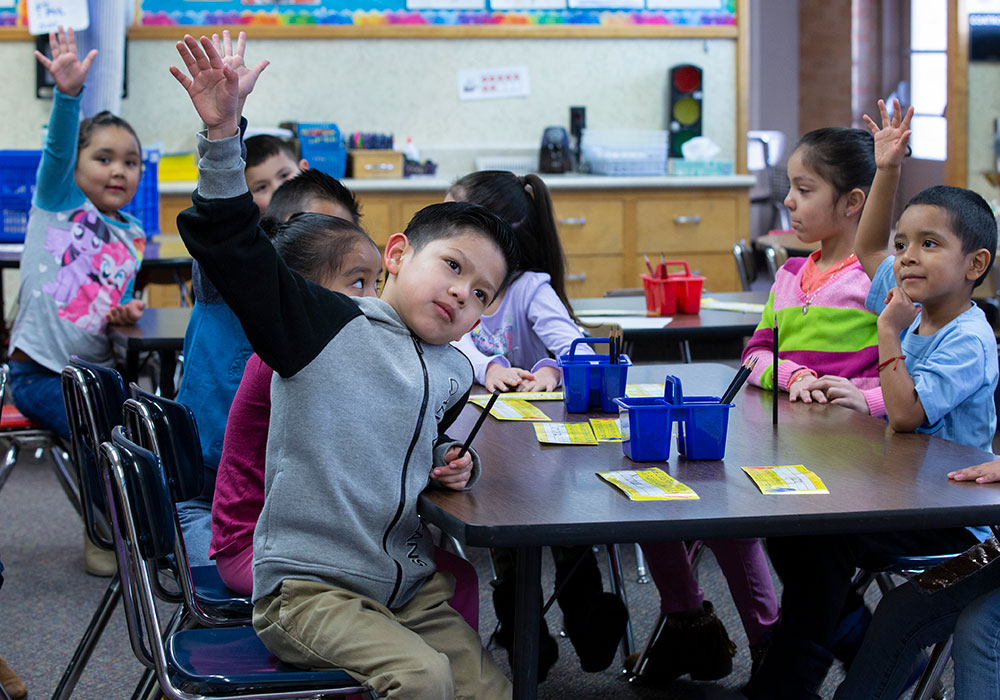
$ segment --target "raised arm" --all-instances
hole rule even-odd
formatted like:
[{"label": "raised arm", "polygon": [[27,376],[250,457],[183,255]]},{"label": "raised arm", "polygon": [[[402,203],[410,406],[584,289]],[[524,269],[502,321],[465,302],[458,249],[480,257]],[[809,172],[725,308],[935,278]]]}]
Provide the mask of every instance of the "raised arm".
[{"label": "raised arm", "polygon": [[246,32],[240,31],[234,48],[229,30],[224,30],[221,39],[218,34],[212,34],[212,42],[224,65],[230,68],[236,76],[238,85],[237,116],[238,123],[242,115],[246,99],[253,90],[257,80],[269,64],[268,60],[261,60],[252,69],[245,64]]},{"label": "raised arm", "polygon": [[177,50],[189,73],[190,77],[177,67],[170,66],[169,71],[187,92],[197,113],[207,128],[207,139],[218,140],[234,136],[239,133],[240,88],[237,73],[223,61],[211,40],[203,35],[198,41],[190,35],[185,35],[184,39],[176,44]]},{"label": "raised arm", "polygon": [[912,105],[903,116],[899,100],[894,100],[892,117],[888,114],[884,101],[879,100],[878,105],[881,117],[881,128],[867,114],[862,117],[874,136],[875,158],[877,169],[870,193],[862,213],[855,242],[855,252],[869,278],[873,278],[880,264],[887,257],[895,196],[899,179],[902,160],[905,156],[911,131],[909,127],[913,112]]}]

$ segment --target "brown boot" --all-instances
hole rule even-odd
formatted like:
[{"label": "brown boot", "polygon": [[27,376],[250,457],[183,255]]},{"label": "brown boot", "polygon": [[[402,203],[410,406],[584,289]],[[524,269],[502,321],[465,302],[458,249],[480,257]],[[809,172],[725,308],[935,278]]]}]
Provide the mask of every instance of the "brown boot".
[{"label": "brown boot", "polygon": [[[724,625],[715,614],[711,603],[704,600],[702,609],[668,614],[660,634],[654,641],[648,652],[645,667],[640,677],[643,683],[652,686],[662,686],[683,675],[689,675],[692,680],[717,680],[728,676],[732,671],[732,659],[736,652],[736,646],[730,639]],[[631,668],[639,658],[634,654],[626,664]]]},{"label": "brown boot", "polygon": [[0,656],[0,683],[11,700],[22,700],[27,697],[27,689],[25,684]]}]

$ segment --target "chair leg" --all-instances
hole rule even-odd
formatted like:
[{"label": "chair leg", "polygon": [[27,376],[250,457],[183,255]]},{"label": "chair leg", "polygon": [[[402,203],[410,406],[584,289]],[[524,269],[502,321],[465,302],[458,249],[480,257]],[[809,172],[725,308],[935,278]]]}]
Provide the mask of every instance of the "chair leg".
[{"label": "chair leg", "polygon": [[666,624],[668,618],[661,611],[658,616],[652,632],[647,643],[641,652],[632,668],[628,678],[629,682],[636,682],[644,672],[648,657],[649,652],[661,634]]},{"label": "chair leg", "polygon": [[647,584],[651,582],[651,578],[650,578],[641,546],[637,542],[634,545],[637,567],[637,583],[642,584]]},{"label": "chair leg", "polygon": [[121,581],[117,572],[111,580],[101,601],[75,651],[73,656],[62,676],[51,700],[67,700],[72,694],[75,687],[121,596]]},{"label": "chair leg", "polygon": [[133,700],[155,700],[163,696],[159,689],[154,668],[146,668],[130,699]]},{"label": "chair leg", "polygon": [[912,695],[912,700],[931,700],[938,687],[940,679],[950,654],[953,639],[950,635],[946,640],[937,643],[933,648],[926,667]]},{"label": "chair leg", "polygon": [[70,456],[62,446],[57,443],[50,448],[50,454],[52,465],[58,480],[71,504],[82,519],[83,511],[76,479],[74,475],[75,471]]},{"label": "chair leg", "polygon": [[0,465],[0,488],[2,488],[14,467],[17,461],[19,450],[19,446],[16,439],[11,439],[2,465]]},{"label": "chair leg", "polygon": [[[623,578],[619,552],[617,544],[608,544],[607,549],[612,592],[618,595],[628,612],[628,602]],[[628,616],[622,642],[622,651],[626,658],[635,652],[635,646],[630,617]]]}]

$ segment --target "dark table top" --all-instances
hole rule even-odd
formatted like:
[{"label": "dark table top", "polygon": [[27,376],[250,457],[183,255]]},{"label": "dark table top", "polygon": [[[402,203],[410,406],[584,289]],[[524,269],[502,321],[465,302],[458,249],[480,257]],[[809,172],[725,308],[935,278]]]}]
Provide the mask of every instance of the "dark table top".
[{"label": "dark table top", "polygon": [[114,344],[128,351],[154,351],[173,350],[178,351],[182,349],[185,333],[192,311],[191,307],[152,307],[146,309],[137,323],[133,325],[112,325],[108,327],[108,333]]},{"label": "dark table top", "polygon": [[[924,435],[893,433],[884,421],[833,405],[790,403],[782,393],[777,429],[771,425],[771,394],[747,385],[735,400],[738,407],[731,412],[725,460],[692,462],[678,457],[674,441],[669,462],[634,463],[624,456],[619,443],[603,443],[598,446],[544,446],[537,443],[531,423],[486,420],[474,443],[485,467],[480,481],[468,492],[428,489],[421,499],[421,513],[463,543],[475,546],[517,546],[594,543],[909,529],[982,524],[1000,522],[1000,484],[980,485],[948,481],[947,471],[992,459],[992,454]],[[633,502],[594,474],[600,471],[637,469],[658,466],[699,493],[700,501]],[[721,394],[734,374],[733,368],[715,364],[637,365],[630,368],[629,382],[661,381],[667,371],[680,377],[688,394]],[[763,495],[740,467],[802,464],[822,477],[830,495]],[[458,440],[466,437],[481,409],[469,404],[449,433]],[[550,401],[535,404],[556,421],[585,421],[587,414],[566,414],[562,402]]]}]

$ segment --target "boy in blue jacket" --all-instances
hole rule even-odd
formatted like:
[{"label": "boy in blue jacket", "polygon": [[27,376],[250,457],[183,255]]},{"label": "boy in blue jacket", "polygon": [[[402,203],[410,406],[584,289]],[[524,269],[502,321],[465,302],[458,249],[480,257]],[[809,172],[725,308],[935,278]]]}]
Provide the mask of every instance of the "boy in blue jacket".
[{"label": "boy in blue jacket", "polygon": [[458,460],[460,446],[443,434],[465,404],[473,378],[470,362],[450,343],[468,332],[508,281],[517,259],[510,227],[480,206],[458,203],[435,204],[417,213],[404,232],[390,236],[383,255],[387,278],[381,298],[349,298],[307,281],[286,267],[258,226],[259,214],[244,180],[238,120],[239,81],[208,39],[187,37],[177,46],[191,77],[174,67],[170,70],[188,93],[207,130],[199,135],[199,182],[193,206],[178,217],[178,227],[190,252],[239,318],[256,353],[275,370],[265,472],[265,503],[254,535],[254,626],[266,646],[282,660],[309,668],[344,668],[383,697],[439,699],[449,697],[510,698],[511,685],[484,651],[478,636],[448,604],[454,580],[433,570],[432,543],[416,512],[419,493],[432,481],[447,488],[467,489],[478,476],[478,460],[471,451]]}]

